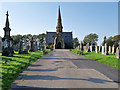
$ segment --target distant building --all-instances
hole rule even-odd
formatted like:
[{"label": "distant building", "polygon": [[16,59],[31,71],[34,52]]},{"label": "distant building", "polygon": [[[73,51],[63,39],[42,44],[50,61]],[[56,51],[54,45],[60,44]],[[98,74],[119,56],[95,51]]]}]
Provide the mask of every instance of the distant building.
[{"label": "distant building", "polygon": [[60,7],[59,6],[58,15],[57,25],[56,28],[56,32],[46,32],[46,37],[47,35],[46,40],[46,44],[49,45],[53,45],[53,48],[56,49],[68,49],[73,48],[72,37],[72,32],[63,32],[63,30],[61,29],[63,29],[61,17],[60,11]]}]

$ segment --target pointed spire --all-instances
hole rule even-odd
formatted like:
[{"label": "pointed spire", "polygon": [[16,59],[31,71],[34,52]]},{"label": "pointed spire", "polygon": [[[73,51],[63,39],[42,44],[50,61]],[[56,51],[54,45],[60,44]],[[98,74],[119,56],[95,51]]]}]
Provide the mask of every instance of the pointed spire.
[{"label": "pointed spire", "polygon": [[9,21],[8,17],[9,15],[7,10],[6,19],[5,27],[9,27]]},{"label": "pointed spire", "polygon": [[57,26],[56,25],[57,32],[62,32],[63,26],[62,28],[62,23],[60,10],[60,6],[59,5],[58,15]]}]

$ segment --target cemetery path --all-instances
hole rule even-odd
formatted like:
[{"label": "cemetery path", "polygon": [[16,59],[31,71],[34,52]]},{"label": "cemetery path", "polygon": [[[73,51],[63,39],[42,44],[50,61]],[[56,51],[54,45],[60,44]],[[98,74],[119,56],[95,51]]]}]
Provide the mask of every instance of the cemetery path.
[{"label": "cemetery path", "polygon": [[[37,60],[37,61],[28,67],[28,70],[26,70],[15,80],[11,86],[12,89],[14,90],[14,88],[118,88],[118,84],[113,81],[116,80],[118,76],[116,75],[117,73],[116,69],[104,64],[98,62],[93,60],[88,59],[84,57],[78,55],[69,51],[70,50],[60,49],[51,52]],[[107,75],[110,74],[112,75]],[[113,76],[112,74],[113,72]]]}]

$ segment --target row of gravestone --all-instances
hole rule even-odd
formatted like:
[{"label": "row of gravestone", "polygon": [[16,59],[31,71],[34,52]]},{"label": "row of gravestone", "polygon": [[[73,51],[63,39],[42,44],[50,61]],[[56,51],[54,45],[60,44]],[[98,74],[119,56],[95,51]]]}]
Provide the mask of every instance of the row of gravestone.
[{"label": "row of gravestone", "polygon": [[83,44],[81,41],[80,44],[77,48],[78,49],[81,51],[90,52],[95,51],[96,53],[100,52],[104,55],[109,55],[109,53],[110,53],[114,54],[115,52],[115,57],[119,59],[120,59],[120,42],[119,45],[116,49],[114,45],[112,47],[107,45],[106,42],[104,46],[97,46],[89,45],[89,43],[85,45],[87,46],[83,46]]},{"label": "row of gravestone", "polygon": [[[33,37],[31,41],[27,41],[26,39],[22,40],[20,40],[18,44],[14,45],[10,45],[6,42],[8,41],[6,39],[3,43],[2,40],[2,39],[0,36],[0,53],[2,53],[2,55],[5,50],[6,49],[10,47],[12,47],[13,52],[16,51],[18,51],[20,55],[21,54],[27,54],[29,49],[30,52],[33,52],[44,48],[44,45],[41,45],[39,41],[35,41],[34,42]],[[12,56],[13,53],[7,52],[10,54],[8,55],[7,54],[5,51],[6,55],[3,56],[11,56]],[[11,42],[11,44],[12,44],[12,43]]]}]

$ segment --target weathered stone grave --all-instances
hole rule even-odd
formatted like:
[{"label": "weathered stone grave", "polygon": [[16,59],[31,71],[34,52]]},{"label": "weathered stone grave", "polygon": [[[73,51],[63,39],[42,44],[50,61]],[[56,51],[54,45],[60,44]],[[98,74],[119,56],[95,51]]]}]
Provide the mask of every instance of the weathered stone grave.
[{"label": "weathered stone grave", "polygon": [[108,55],[108,47],[106,42],[105,44],[105,50],[104,55]]},{"label": "weathered stone grave", "polygon": [[104,56],[105,50],[105,46],[102,46],[102,53]]},{"label": "weathered stone grave", "polygon": [[30,43],[31,41],[30,48],[30,52],[34,52],[34,42],[35,42],[33,38],[33,36],[31,40]]},{"label": "weathered stone grave", "polygon": [[112,49],[112,54],[116,53],[115,52],[115,46],[113,44]]},{"label": "weathered stone grave", "polygon": [[112,53],[112,49],[110,45],[109,48],[109,53]]},{"label": "weathered stone grave", "polygon": [[95,50],[97,54],[99,51],[99,46],[96,46]]},{"label": "weathered stone grave", "polygon": [[119,45],[116,50],[116,54],[115,57],[119,59],[120,59],[120,40],[118,44],[119,44]]}]

